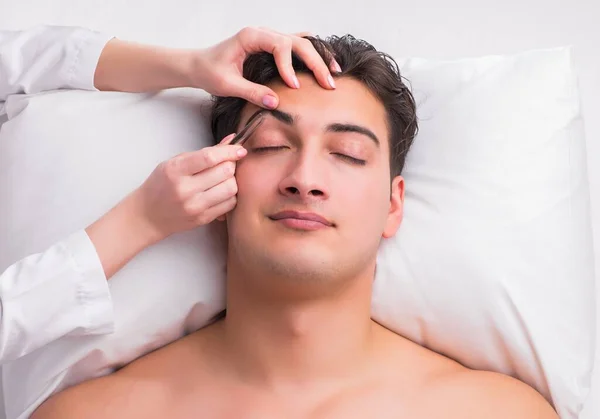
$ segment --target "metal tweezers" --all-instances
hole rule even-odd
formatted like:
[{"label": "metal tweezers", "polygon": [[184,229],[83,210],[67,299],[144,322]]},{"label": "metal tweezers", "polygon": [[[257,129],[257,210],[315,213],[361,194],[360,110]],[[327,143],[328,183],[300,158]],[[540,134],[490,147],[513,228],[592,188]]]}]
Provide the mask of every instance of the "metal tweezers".
[{"label": "metal tweezers", "polygon": [[255,131],[262,123],[265,117],[264,109],[256,112],[247,122],[243,129],[231,140],[230,145],[239,144],[243,144]]}]

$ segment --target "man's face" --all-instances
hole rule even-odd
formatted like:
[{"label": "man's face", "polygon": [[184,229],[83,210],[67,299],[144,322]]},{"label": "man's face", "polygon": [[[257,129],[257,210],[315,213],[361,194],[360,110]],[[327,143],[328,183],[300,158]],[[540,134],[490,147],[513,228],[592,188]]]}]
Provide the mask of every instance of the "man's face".
[{"label": "man's face", "polygon": [[[281,97],[278,111],[267,114],[264,122],[244,145],[249,154],[237,165],[236,176],[238,186],[237,207],[228,215],[229,253],[245,267],[291,279],[329,281],[354,277],[372,272],[380,239],[395,234],[401,220],[404,185],[401,177],[394,178],[390,197],[389,136],[384,106],[361,83],[350,78],[338,78],[336,91],[322,89],[311,76],[300,75],[301,88],[296,90],[279,83],[269,86]],[[248,104],[242,114],[240,129],[258,108]]]}]

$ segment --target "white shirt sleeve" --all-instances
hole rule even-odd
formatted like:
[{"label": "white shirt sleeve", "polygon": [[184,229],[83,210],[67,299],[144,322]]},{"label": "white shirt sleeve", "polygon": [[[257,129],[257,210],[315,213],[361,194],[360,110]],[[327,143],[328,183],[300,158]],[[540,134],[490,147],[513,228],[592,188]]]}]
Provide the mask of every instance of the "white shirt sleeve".
[{"label": "white shirt sleeve", "polygon": [[[42,253],[30,256],[9,267],[0,277],[0,365],[25,355],[63,336],[111,333],[114,327],[113,309],[106,278],[94,246],[85,232],[80,231]],[[9,95],[24,93],[29,94],[64,88],[73,89],[96,90],[93,84],[94,73],[102,50],[112,36],[76,27],[37,26],[31,29],[22,31],[0,31],[0,126],[6,119],[4,112],[4,102]]]},{"label": "white shirt sleeve", "polygon": [[21,93],[31,94],[45,91],[65,88],[70,89],[96,90],[93,83],[95,70],[101,53],[107,42],[114,37],[106,34],[77,27],[65,27],[41,25],[27,30],[19,31],[0,31],[0,115],[4,114],[4,103],[9,95]]},{"label": "white shirt sleeve", "polygon": [[85,231],[81,230],[41,253],[29,256],[9,267],[0,277],[0,365],[25,355],[63,336],[112,333],[114,326],[113,308],[107,279],[94,246]]}]

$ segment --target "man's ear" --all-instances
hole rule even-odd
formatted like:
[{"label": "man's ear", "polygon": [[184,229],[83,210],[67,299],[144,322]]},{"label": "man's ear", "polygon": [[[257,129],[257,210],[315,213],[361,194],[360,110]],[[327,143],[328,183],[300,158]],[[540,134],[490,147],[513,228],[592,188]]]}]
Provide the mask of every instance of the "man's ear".
[{"label": "man's ear", "polygon": [[385,238],[393,237],[397,231],[402,221],[403,217],[404,196],[405,190],[405,183],[402,176],[396,176],[392,181],[390,199],[390,206],[386,222],[382,236]]}]

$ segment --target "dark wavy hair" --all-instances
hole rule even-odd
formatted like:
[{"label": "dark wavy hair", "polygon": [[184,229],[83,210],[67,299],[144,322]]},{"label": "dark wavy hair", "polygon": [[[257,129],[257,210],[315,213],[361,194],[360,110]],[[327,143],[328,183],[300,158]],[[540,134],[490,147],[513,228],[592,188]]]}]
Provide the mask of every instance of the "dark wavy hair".
[{"label": "dark wavy hair", "polygon": [[[390,148],[390,170],[392,178],[402,173],[409,148],[418,131],[415,102],[412,93],[403,81],[398,65],[391,56],[377,50],[369,43],[349,35],[339,37],[334,35],[323,40],[322,38],[306,36],[327,64],[334,57],[343,71],[333,74],[334,77],[350,77],[364,84],[380,101],[386,110],[388,127],[390,134],[389,142]],[[212,133],[216,141],[237,130],[240,120],[242,110],[247,102],[243,99],[232,97],[213,97],[211,120]],[[248,56],[244,63],[242,76],[253,82],[266,85],[276,80],[281,80],[273,55],[269,53],[258,53]],[[293,53],[292,64],[297,73],[312,73],[305,63]]]}]

